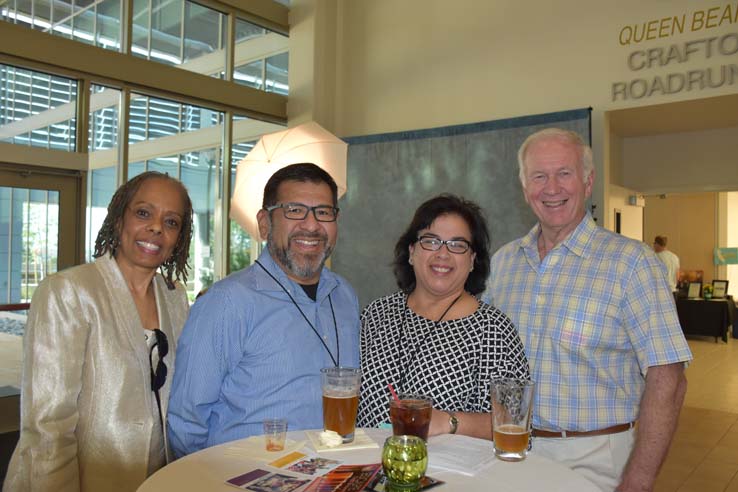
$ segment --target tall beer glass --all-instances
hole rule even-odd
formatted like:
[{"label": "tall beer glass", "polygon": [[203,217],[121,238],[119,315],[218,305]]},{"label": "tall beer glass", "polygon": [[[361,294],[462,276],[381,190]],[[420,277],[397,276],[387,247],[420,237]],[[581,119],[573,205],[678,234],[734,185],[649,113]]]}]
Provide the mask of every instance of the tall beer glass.
[{"label": "tall beer glass", "polygon": [[324,429],[337,432],[343,439],[343,443],[353,442],[357,412],[361,373],[360,369],[347,367],[329,367],[321,370]]},{"label": "tall beer glass", "polygon": [[526,458],[531,428],[531,418],[533,403],[534,385],[532,381],[509,379],[498,379],[491,382],[491,398],[494,446],[496,456],[500,459],[506,461],[520,461]]}]

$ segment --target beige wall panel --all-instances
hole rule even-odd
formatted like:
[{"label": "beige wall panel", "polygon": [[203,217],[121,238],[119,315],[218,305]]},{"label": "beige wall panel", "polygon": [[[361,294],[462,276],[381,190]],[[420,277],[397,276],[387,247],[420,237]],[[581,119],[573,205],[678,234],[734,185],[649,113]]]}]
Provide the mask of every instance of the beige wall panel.
[{"label": "beige wall panel", "polygon": [[345,89],[338,103],[338,131],[345,136],[448,125],[590,106],[597,111],[712,96],[738,92],[738,85],[616,102],[611,101],[612,83],[735,62],[734,58],[713,56],[708,60],[698,55],[683,63],[631,72],[627,64],[628,55],[636,49],[657,47],[734,32],[737,25],[725,22],[719,27],[692,32],[688,21],[683,33],[630,46],[622,46],[618,36],[624,26],[690,13],[696,10],[730,3],[718,2],[709,5],[691,0],[660,2],[633,0],[594,3],[584,0],[563,0],[555,2],[521,2],[514,0],[465,0],[459,3],[440,0],[375,0],[368,2],[354,1],[342,2],[339,84]]},{"label": "beige wall panel", "polygon": [[713,250],[716,245],[716,215],[717,193],[667,194],[665,199],[658,196],[647,196],[644,217],[644,240],[651,244],[655,235],[665,235],[668,239],[668,248],[680,257],[681,269],[690,269],[703,270],[705,283],[710,283],[714,277]]},{"label": "beige wall panel", "polygon": [[687,191],[698,189],[725,190],[738,190],[738,127],[734,127],[707,131],[627,138],[623,138],[623,174],[625,187],[637,187],[642,193],[661,193]]}]

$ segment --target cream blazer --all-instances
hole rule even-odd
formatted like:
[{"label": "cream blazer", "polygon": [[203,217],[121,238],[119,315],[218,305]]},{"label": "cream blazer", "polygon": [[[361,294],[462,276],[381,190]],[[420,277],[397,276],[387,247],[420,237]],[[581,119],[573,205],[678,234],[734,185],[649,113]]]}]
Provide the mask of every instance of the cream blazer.
[{"label": "cream blazer", "polygon": [[[50,491],[135,491],[147,477],[152,430],[159,417],[152,415],[152,406],[156,405],[151,386],[149,355],[142,326],[132,297],[115,260],[107,255],[92,263],[71,268],[47,277],[39,286],[33,296],[25,334],[21,402],[21,437],[11,459],[3,492]],[[163,278],[157,273],[154,282],[160,328],[168,336],[169,350],[164,359],[168,369],[166,384],[161,390],[162,414],[166,418],[170,384],[173,374],[176,344],[189,310],[185,289],[179,283],[174,291],[168,289]]]}]

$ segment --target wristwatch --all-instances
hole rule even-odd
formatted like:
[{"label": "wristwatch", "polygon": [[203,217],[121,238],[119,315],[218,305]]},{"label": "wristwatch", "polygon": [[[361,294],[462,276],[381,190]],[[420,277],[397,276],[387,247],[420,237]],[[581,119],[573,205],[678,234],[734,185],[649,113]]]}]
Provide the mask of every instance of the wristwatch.
[{"label": "wristwatch", "polygon": [[457,432],[459,421],[458,419],[453,412],[447,412],[449,416],[450,434],[454,434]]}]

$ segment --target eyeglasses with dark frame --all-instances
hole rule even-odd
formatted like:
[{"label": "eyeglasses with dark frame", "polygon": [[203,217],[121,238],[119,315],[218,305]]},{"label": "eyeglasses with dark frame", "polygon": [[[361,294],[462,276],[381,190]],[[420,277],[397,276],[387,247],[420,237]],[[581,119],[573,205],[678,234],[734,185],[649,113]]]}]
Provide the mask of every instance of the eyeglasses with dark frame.
[{"label": "eyeglasses with dark frame", "polygon": [[276,209],[281,208],[283,211],[284,217],[290,220],[304,220],[311,210],[316,220],[320,222],[336,222],[339,211],[339,208],[326,205],[320,205],[312,207],[299,203],[280,203],[265,208],[266,211],[271,212]]},{"label": "eyeglasses with dark frame", "polygon": [[448,251],[455,254],[464,254],[469,250],[471,246],[470,242],[464,239],[455,239],[443,240],[434,236],[420,236],[417,241],[424,250],[431,251],[438,251],[445,244]]}]

